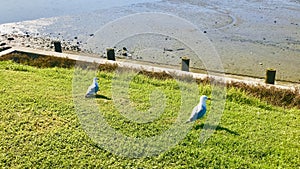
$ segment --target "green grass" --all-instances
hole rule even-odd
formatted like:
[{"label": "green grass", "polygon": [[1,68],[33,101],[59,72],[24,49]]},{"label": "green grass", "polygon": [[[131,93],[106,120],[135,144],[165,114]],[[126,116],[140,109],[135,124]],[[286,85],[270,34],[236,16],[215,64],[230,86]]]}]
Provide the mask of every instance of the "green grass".
[{"label": "green grass", "polygon": [[[204,144],[199,143],[199,137],[204,124],[205,118],[193,124],[191,129],[181,142],[167,151],[157,156],[132,159],[116,155],[101,147],[101,142],[95,142],[85,131],[81,122],[83,115],[77,112],[72,93],[73,92],[72,84],[75,69],[51,68],[38,68],[21,65],[8,61],[0,62],[0,168],[60,168],[64,167],[85,168],[180,168],[300,168],[300,110],[295,108],[287,109],[270,105],[254,97],[249,96],[245,91],[233,88],[227,90],[226,106],[220,123],[215,132]],[[145,138],[158,135],[168,129],[174,124],[179,113],[181,97],[178,83],[172,79],[160,80],[149,78],[143,75],[136,75],[131,82],[129,90],[130,104],[140,111],[144,111],[151,107],[151,93],[158,90],[163,92],[165,96],[161,98],[167,105],[158,120],[151,121],[152,116],[150,116],[150,123],[134,123],[121,115],[113,101],[112,80],[115,74],[101,71],[97,74],[101,89],[99,96],[95,99],[101,113],[112,127],[125,135],[135,138]],[[198,85],[199,92],[195,95],[205,94],[210,95],[211,87],[207,85]],[[139,119],[138,113],[134,118]],[[86,103],[94,101],[89,99]],[[210,106],[207,113],[210,114]]]}]

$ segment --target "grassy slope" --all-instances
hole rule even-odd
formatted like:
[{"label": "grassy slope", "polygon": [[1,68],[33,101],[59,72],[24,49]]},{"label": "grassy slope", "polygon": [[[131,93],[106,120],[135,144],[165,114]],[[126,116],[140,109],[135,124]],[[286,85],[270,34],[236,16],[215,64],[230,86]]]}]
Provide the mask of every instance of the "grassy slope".
[{"label": "grassy slope", "polygon": [[[177,146],[158,156],[139,159],[129,159],[117,156],[96,146],[83,130],[75,112],[72,94],[72,88],[73,70],[56,68],[46,69],[39,69],[27,66],[18,65],[11,62],[0,62],[0,167],[15,167],[50,166],[58,168],[63,166],[82,167],[92,166],[105,167],[149,167],[167,168],[180,167],[210,167],[217,166],[221,168],[244,168],[248,167],[255,168],[300,168],[300,158],[300,111],[296,109],[287,110],[268,105],[235,89],[228,90],[226,107],[220,123],[215,134],[203,145],[198,142],[200,132],[203,125],[203,120],[196,122],[187,136]],[[154,86],[176,86],[176,83],[169,80],[164,82],[139,76],[137,81],[133,81],[133,85],[131,99],[140,105],[139,109],[145,109],[149,107],[146,97],[142,96],[139,90],[154,88]],[[120,114],[118,120],[110,122],[116,125],[127,125],[123,132],[132,136],[139,136],[140,132],[142,136],[154,135],[156,131],[162,131],[169,126],[163,123],[145,124],[139,132],[137,126],[128,124],[124,119],[120,119]],[[102,90],[101,94],[111,99],[110,83],[112,77],[111,73],[100,72],[98,75]],[[102,98],[97,98],[98,103],[108,103],[103,105],[102,110],[111,110],[112,102]],[[176,88],[165,88],[167,94],[174,93],[174,98],[179,98]],[[200,93],[210,94],[210,86],[199,86]],[[166,107],[165,119],[172,119],[172,107]],[[108,116],[119,116],[115,111],[106,111]],[[141,82],[146,83],[146,88]]]}]

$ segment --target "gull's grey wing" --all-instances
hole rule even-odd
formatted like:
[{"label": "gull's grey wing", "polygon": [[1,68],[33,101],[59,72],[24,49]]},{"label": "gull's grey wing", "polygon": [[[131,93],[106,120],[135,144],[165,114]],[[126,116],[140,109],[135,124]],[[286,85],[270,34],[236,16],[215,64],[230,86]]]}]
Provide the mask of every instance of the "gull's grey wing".
[{"label": "gull's grey wing", "polygon": [[190,117],[188,121],[186,122],[191,122],[196,120],[198,115],[199,110],[198,109],[199,106],[198,105],[194,107]]},{"label": "gull's grey wing", "polygon": [[89,96],[94,94],[98,91],[96,91],[96,86],[93,84],[89,86],[86,93],[86,96]]}]

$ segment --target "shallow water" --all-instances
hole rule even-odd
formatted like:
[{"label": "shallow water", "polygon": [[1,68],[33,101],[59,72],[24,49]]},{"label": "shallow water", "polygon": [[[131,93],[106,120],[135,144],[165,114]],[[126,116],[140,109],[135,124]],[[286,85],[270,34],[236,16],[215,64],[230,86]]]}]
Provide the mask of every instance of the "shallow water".
[{"label": "shallow water", "polygon": [[[90,44],[89,38],[99,38],[104,42],[108,40],[125,29],[135,29],[137,35],[117,40],[114,45],[118,48],[125,46],[132,53],[131,59],[144,60],[156,63],[161,63],[179,66],[182,56],[190,56],[192,67],[203,69],[210,69],[200,61],[194,51],[180,39],[172,38],[174,32],[170,30],[164,35],[139,34],[140,29],[131,25],[135,22],[121,22],[120,17],[147,12],[158,12],[178,17],[190,23],[192,26],[182,26],[180,30],[183,35],[193,31],[201,32],[203,36],[197,37],[199,41],[212,44],[213,48],[203,49],[203,44],[191,45],[202,49],[203,54],[209,61],[210,57],[205,54],[215,49],[223,63],[223,69],[228,73],[239,74],[258,77],[264,77],[266,68],[272,68],[277,70],[277,79],[300,82],[299,74],[300,70],[300,8],[299,1],[280,0],[257,0],[223,1],[184,0],[144,1],[140,3],[136,1],[119,1],[115,4],[105,3],[106,1],[99,2],[95,0],[88,3],[82,0],[78,0],[69,5],[66,0],[50,2],[44,0],[44,3],[31,1],[25,5],[27,11],[34,9],[42,9],[47,12],[37,11],[31,15],[12,14],[7,20],[27,20],[23,18],[38,19],[38,20],[0,25],[0,34],[8,33],[19,34],[26,32],[44,37],[57,39],[78,45],[84,50],[102,54],[105,49],[101,48],[101,44]],[[112,32],[109,39],[97,36],[97,32],[112,23],[116,25],[122,24],[122,30],[115,30],[111,27]],[[175,27],[182,25],[182,21],[170,19]],[[159,27],[161,23],[148,26]],[[14,9],[22,9],[21,4]],[[3,15],[9,12],[1,10]],[[38,17],[47,17],[42,20]]]},{"label": "shallow water", "polygon": [[91,12],[97,10],[107,9],[115,7],[119,7],[138,3],[151,2],[155,2],[155,0],[119,0],[113,2],[109,0],[71,0],[73,1],[65,0],[31,0],[27,1],[21,0],[9,0],[5,1],[1,1],[0,10],[0,24],[7,23],[23,21],[28,20],[32,20],[41,18],[45,18],[61,16],[70,15],[77,15],[83,13]]}]

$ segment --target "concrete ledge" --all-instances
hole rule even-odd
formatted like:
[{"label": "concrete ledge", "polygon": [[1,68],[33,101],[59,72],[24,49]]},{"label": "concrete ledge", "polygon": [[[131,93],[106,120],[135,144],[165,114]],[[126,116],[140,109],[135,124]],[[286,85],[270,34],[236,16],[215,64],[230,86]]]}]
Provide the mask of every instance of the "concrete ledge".
[{"label": "concrete ledge", "polygon": [[5,50],[1,52],[0,53],[0,57],[4,55],[10,54],[11,53],[16,52],[14,48],[10,48],[10,49]]}]

